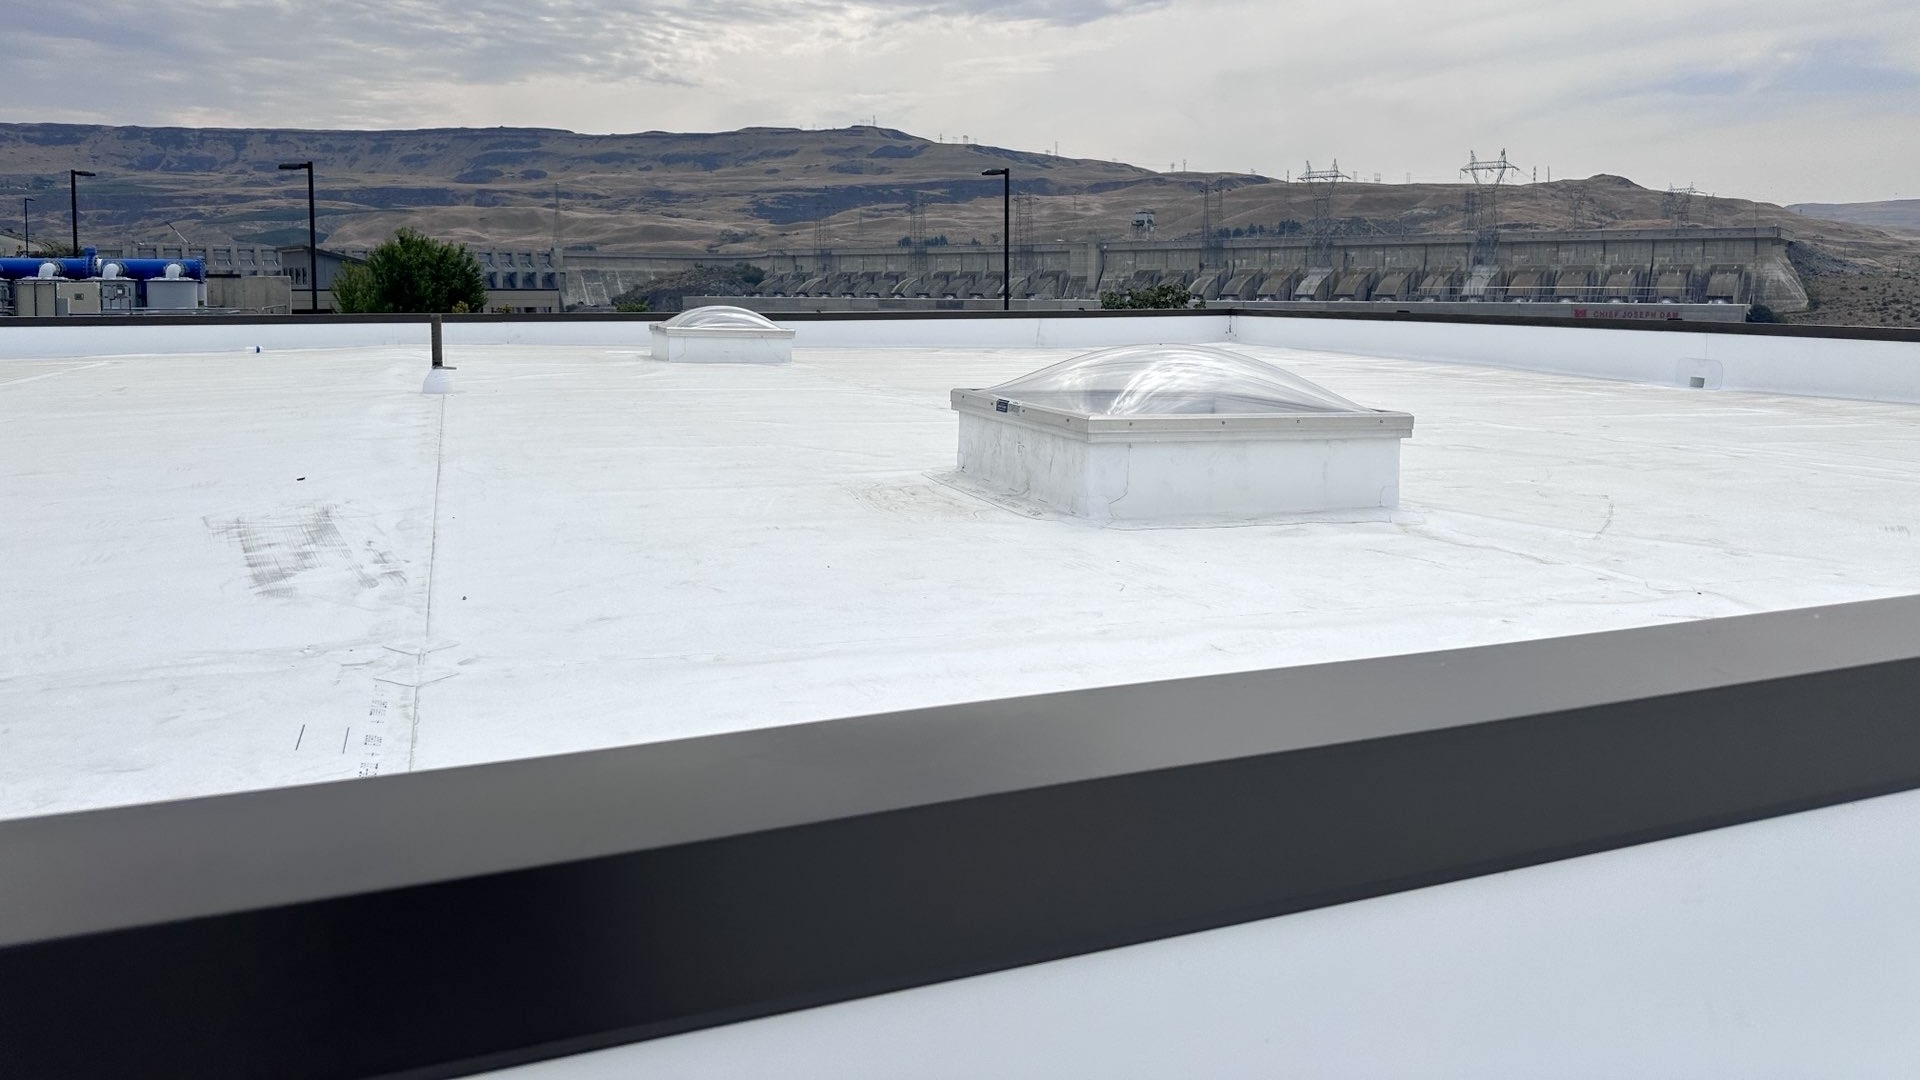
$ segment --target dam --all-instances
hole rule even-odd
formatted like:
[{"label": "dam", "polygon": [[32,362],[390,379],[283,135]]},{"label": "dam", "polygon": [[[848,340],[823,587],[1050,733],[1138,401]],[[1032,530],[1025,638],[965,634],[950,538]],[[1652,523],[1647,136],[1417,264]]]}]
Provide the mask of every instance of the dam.
[{"label": "dam", "polygon": [[[1208,302],[1500,302],[1616,304],[1762,304],[1783,313],[1806,308],[1806,292],[1787,254],[1791,238],[1779,227],[1699,228],[1503,232],[1494,244],[1483,234],[1089,241],[1016,244],[1012,252],[1012,297],[1032,301],[1096,301],[1101,293],[1178,283]],[[624,291],[695,266],[745,262],[763,269],[765,277],[744,295],[766,298],[941,300],[993,299],[999,297],[1001,252],[998,244],[925,246],[897,245],[773,251],[751,257],[586,253],[567,255],[568,306],[603,306]]]}]

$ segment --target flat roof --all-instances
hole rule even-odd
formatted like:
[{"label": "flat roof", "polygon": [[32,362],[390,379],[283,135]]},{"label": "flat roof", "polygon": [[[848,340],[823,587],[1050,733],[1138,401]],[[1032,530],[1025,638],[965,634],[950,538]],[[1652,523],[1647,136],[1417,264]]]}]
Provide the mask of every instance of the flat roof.
[{"label": "flat roof", "polygon": [[359,348],[0,362],[0,600],[0,818],[547,754],[1021,694],[1482,644],[1920,592],[1920,406],[1655,387],[1389,358],[1233,344],[1369,406],[1415,413],[1421,423],[1402,449],[1402,508],[1391,522],[1178,528],[1106,527],[982,499],[951,483],[957,430],[949,390],[992,385],[1085,350],[809,347],[803,334],[791,365],[664,365],[634,347],[479,345],[455,349],[454,395],[421,396],[424,348]]}]

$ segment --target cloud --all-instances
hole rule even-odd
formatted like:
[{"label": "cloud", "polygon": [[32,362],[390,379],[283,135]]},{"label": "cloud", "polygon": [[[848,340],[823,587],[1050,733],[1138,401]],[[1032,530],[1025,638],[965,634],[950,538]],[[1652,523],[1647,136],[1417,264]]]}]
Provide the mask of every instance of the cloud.
[{"label": "cloud", "polygon": [[1861,99],[1894,98],[1920,92],[1920,71],[1901,66],[1877,42],[1843,39],[1815,41],[1735,65],[1682,73],[1651,88],[1653,93],[1706,102],[1736,99],[1784,107],[1826,99]]},{"label": "cloud", "polygon": [[935,15],[999,18],[1036,22],[1062,26],[1078,26],[1117,16],[1160,9],[1170,6],[1174,0],[935,0],[931,2],[903,5],[911,10],[909,17]]},{"label": "cloud", "polygon": [[[209,0],[184,5],[99,0],[83,5],[28,4],[8,14],[8,48],[0,53],[0,119],[296,127],[542,126],[586,131],[711,130],[750,125],[843,125],[866,117],[928,136],[966,134],[981,142],[1154,164],[1186,159],[1193,167],[1283,173],[1310,158],[1395,177],[1453,178],[1470,148],[1555,167],[1556,175],[1620,172],[1655,186],[1692,179],[1719,190],[1814,201],[1910,194],[1920,163],[1912,120],[1920,108],[1920,6],[1905,0],[1825,0],[1818,6],[1775,0],[1616,0],[1597,10],[1473,0],[1437,5],[1385,0],[1364,10],[1286,0],[653,0],[625,3],[578,0],[328,0],[324,3]],[[1823,172],[1797,164],[1808,155],[1826,160]]]}]

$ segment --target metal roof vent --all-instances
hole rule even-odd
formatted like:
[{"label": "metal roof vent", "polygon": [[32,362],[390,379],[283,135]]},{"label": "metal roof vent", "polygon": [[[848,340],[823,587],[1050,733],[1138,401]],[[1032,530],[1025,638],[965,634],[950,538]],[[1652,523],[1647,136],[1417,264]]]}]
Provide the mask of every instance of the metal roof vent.
[{"label": "metal roof vent", "polygon": [[739,307],[712,305],[685,311],[664,322],[651,324],[653,359],[676,362],[759,363],[783,363],[791,360],[794,330],[782,328],[758,313]]},{"label": "metal roof vent", "polygon": [[985,390],[953,389],[951,406],[960,414],[959,465],[961,474],[982,486],[1091,519],[1140,521],[1243,520],[1279,515],[1388,510],[1398,503],[1399,442],[1412,434],[1412,415],[1366,408],[1272,364],[1224,349],[1187,345],[1149,345],[1097,350]]}]

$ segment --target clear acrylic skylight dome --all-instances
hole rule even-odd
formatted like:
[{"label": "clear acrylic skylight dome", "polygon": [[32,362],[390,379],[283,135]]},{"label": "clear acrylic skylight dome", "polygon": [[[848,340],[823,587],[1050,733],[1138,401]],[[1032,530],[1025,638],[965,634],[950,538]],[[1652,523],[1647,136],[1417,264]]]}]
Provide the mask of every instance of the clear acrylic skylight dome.
[{"label": "clear acrylic skylight dome", "polygon": [[1092,416],[1319,414],[1372,413],[1369,409],[1270,363],[1225,349],[1195,345],[1130,345],[1087,353],[982,391],[986,395],[1030,406]]},{"label": "clear acrylic skylight dome", "polygon": [[709,305],[685,311],[666,321],[663,326],[674,329],[719,329],[776,331],[781,328],[759,313],[739,307],[724,305]]}]

